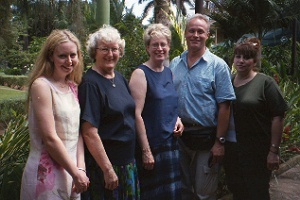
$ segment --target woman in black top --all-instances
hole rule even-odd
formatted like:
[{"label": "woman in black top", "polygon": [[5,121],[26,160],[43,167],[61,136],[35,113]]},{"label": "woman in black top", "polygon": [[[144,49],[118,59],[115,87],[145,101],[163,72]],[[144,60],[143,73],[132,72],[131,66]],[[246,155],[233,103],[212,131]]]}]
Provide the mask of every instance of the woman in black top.
[{"label": "woman in black top", "polygon": [[121,39],[118,31],[114,28],[108,25],[103,25],[105,26],[89,36],[87,43],[87,50],[94,63],[84,76],[82,82],[79,87],[79,99],[81,107],[81,130],[88,152],[86,156],[87,173],[90,178],[90,186],[87,192],[82,195],[83,199],[115,199],[119,200],[124,199],[139,199],[139,183],[137,179],[137,171],[134,157],[135,141],[135,104],[130,94],[128,86],[124,77],[114,69],[119,59],[124,53],[125,41]]}]

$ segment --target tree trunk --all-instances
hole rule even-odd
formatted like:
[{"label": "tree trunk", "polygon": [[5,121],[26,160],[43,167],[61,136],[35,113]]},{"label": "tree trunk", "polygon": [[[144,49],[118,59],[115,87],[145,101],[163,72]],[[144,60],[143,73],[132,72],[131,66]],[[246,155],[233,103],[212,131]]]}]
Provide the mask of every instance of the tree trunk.
[{"label": "tree trunk", "polygon": [[203,0],[195,0],[195,13],[199,13],[204,14],[203,4]]},{"label": "tree trunk", "polygon": [[171,12],[170,7],[170,0],[154,0],[154,17],[155,23],[161,23],[169,27],[170,23],[169,19],[168,18],[168,14],[169,16]]},{"label": "tree trunk", "polygon": [[297,49],[296,46],[297,30],[297,21],[295,18],[293,21],[293,27],[292,44],[292,59],[291,68],[291,72],[290,72],[292,76],[294,76],[298,74],[296,70],[297,70],[296,65],[296,53]]},{"label": "tree trunk", "polygon": [[97,5],[96,18],[96,22],[99,27],[102,27],[103,24],[110,24],[110,0],[97,0]]}]

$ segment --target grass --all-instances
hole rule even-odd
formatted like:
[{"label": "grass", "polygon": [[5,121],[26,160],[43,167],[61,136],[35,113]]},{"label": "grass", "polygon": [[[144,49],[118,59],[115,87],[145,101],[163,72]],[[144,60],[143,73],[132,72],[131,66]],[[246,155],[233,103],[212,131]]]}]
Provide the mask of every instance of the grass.
[{"label": "grass", "polygon": [[18,99],[25,99],[26,97],[26,93],[28,92],[19,90],[8,88],[10,87],[0,86],[0,102],[1,100]]}]

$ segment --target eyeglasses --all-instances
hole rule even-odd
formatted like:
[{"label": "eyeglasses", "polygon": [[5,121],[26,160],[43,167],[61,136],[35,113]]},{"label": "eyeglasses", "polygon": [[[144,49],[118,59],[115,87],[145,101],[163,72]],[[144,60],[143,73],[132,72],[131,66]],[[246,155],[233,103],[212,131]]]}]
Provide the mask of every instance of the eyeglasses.
[{"label": "eyeglasses", "polygon": [[160,43],[155,43],[150,45],[153,49],[157,50],[159,47],[159,46],[163,49],[167,48],[168,46],[168,44],[164,43],[158,44]]},{"label": "eyeglasses", "polygon": [[111,51],[113,52],[111,53],[115,53],[119,52],[119,49],[121,48],[115,48],[117,47],[112,48],[108,48],[105,47],[101,48],[95,48],[98,49],[104,54],[108,54],[110,50]]}]

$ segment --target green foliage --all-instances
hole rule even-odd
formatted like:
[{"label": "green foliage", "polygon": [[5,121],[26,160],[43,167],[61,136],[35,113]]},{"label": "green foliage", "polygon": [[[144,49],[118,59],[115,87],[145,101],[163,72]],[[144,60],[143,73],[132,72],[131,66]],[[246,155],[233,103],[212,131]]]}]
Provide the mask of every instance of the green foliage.
[{"label": "green foliage", "polygon": [[217,45],[214,45],[210,48],[212,52],[221,58],[225,60],[229,67],[231,67],[233,63],[232,59],[233,57],[233,43],[229,40],[225,40],[225,41]]},{"label": "green foliage", "polygon": [[[267,46],[263,46],[262,51],[262,72],[263,72],[272,76],[276,74],[280,80],[286,80],[291,79],[295,81],[298,81],[298,77],[300,76],[300,58],[298,55],[296,62],[296,69],[294,69],[294,73],[292,76],[291,59],[292,53],[291,48],[292,50],[292,43],[290,39],[287,43],[280,45],[271,47]],[[297,52],[300,52],[300,44],[298,41],[296,44]]]},{"label": "green foliage", "polygon": [[28,77],[24,75],[6,75],[0,74],[0,85],[4,85],[9,87],[12,86],[16,86],[21,87],[26,85],[27,83],[27,81]]},{"label": "green foliage", "polygon": [[281,150],[281,159],[285,161],[286,161],[293,156],[299,152],[292,152],[286,151],[290,148],[294,146],[296,147],[300,147],[300,92],[300,88],[299,84],[296,83],[289,80],[285,80],[287,81],[281,81],[279,85],[282,92],[288,104],[289,108],[289,109],[286,114],[284,122],[284,127],[282,139]]},{"label": "green foliage", "polygon": [[181,14],[180,13],[178,9],[177,11],[177,16],[175,16],[172,12],[169,16],[168,15],[171,26],[172,38],[171,47],[169,55],[171,61],[174,57],[175,57],[180,55],[183,51],[187,49],[184,34],[186,23],[186,18]]},{"label": "green foliage", "polygon": [[16,112],[12,121],[10,121],[3,135],[0,135],[0,199],[4,200],[19,199],[22,173],[29,153],[29,134],[27,121],[25,115],[16,115]]},{"label": "green foliage", "polygon": [[8,100],[1,100],[0,103],[0,122],[1,122],[5,124],[7,123],[15,117],[14,114],[14,113],[19,114],[24,114],[26,113],[25,108],[25,95],[21,96],[19,96],[12,98]]},{"label": "green foliage", "polygon": [[136,18],[132,13],[127,13],[120,22],[114,25],[120,32],[122,36],[122,38],[126,41],[125,50],[125,56],[119,60],[116,70],[123,74],[125,78],[129,79],[132,72],[138,65],[144,62],[148,59],[148,56],[146,52],[143,40],[143,34],[144,30],[142,24],[142,22],[140,18]]}]

